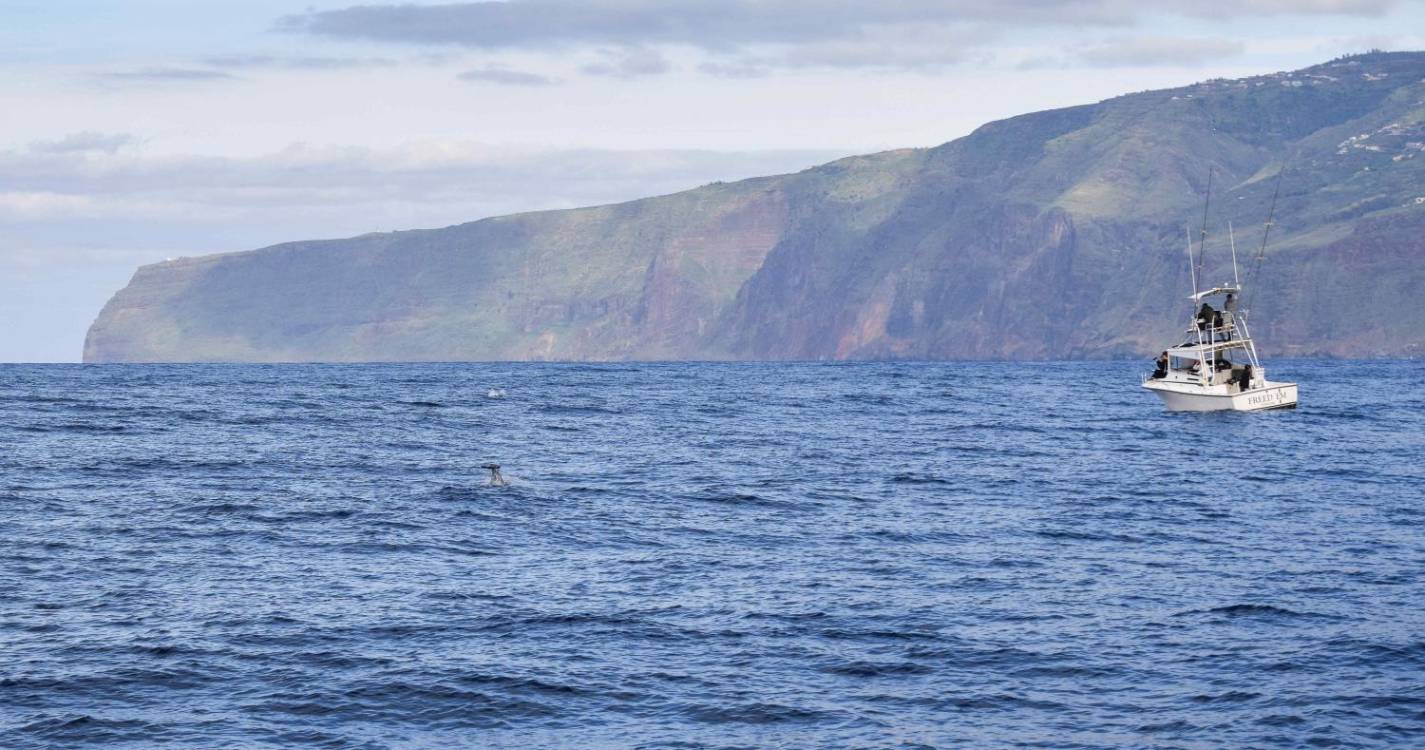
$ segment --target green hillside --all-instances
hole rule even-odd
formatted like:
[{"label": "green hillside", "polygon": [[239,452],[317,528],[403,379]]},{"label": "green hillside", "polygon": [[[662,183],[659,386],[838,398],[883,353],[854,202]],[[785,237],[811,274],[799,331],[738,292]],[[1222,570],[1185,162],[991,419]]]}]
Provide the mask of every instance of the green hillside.
[{"label": "green hillside", "polygon": [[143,267],[101,312],[86,341],[85,361],[188,361],[580,359],[1054,358],[1136,356],[1155,350],[1186,321],[1188,284],[1184,229],[1198,226],[1209,170],[1214,178],[1206,266],[1210,282],[1229,278],[1228,222],[1244,259],[1255,253],[1278,174],[1283,175],[1275,225],[1256,290],[1247,298],[1264,351],[1351,356],[1420,354],[1425,337],[1425,53],[1376,53],[1332,61],[1305,70],[1142,93],[994,122],[943,146],[853,157],[795,174],[723,184],[612,206],[507,216],[446,228],[281,245],[251,252],[185,259]]}]

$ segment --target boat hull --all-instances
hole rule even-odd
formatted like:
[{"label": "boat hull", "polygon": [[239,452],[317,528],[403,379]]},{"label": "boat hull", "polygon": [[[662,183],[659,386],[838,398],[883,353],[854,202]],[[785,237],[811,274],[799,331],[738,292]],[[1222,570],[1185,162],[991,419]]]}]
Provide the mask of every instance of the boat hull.
[{"label": "boat hull", "polygon": [[1297,404],[1297,384],[1266,382],[1261,387],[1237,393],[1213,392],[1196,386],[1150,381],[1143,386],[1155,392],[1162,400],[1168,410],[1200,412],[1215,411],[1258,411],[1274,409],[1294,408]]}]

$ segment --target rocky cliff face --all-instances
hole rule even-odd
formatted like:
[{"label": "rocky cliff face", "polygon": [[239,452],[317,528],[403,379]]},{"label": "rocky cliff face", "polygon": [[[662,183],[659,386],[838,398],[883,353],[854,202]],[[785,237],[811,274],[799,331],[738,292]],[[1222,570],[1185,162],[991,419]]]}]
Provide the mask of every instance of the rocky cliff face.
[{"label": "rocky cliff face", "polygon": [[1245,301],[1266,352],[1355,356],[1420,354],[1425,338],[1425,52],[1361,55],[1294,72],[1143,93],[995,122],[945,146],[849,158],[800,173],[721,184],[620,205],[508,216],[440,229],[281,245],[250,252],[178,260],[142,268],[103,310],[86,339],[85,361],[384,361],[516,359],[1061,358],[1141,355],[1157,349],[1186,322],[1186,226],[1198,226],[1209,168],[1214,176],[1206,279],[1230,279],[1226,225],[1233,224],[1247,278],[1278,173],[1284,172],[1276,222],[1260,276]]}]

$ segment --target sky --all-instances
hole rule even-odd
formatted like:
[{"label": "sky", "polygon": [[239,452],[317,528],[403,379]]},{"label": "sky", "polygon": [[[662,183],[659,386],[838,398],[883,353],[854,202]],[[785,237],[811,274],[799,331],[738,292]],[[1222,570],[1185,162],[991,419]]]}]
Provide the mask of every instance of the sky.
[{"label": "sky", "polygon": [[448,225],[506,213],[598,204],[678,191],[714,181],[794,171],[850,154],[944,143],[995,119],[1143,90],[1299,68],[1365,49],[1425,49],[1425,1],[1391,0],[588,0],[512,0],[435,4],[332,1],[0,0],[0,362],[71,362],[80,359],[86,327],[138,266],[168,258],[252,249],[284,241]]}]

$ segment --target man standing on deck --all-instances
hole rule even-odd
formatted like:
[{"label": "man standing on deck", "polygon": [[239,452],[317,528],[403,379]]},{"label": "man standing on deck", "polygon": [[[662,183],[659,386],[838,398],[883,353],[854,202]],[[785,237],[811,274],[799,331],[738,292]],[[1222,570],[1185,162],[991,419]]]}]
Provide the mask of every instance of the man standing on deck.
[{"label": "man standing on deck", "polygon": [[1196,324],[1199,331],[1204,333],[1212,324],[1215,311],[1207,302],[1204,301],[1196,317]]}]

